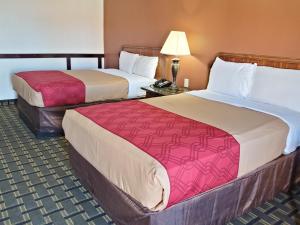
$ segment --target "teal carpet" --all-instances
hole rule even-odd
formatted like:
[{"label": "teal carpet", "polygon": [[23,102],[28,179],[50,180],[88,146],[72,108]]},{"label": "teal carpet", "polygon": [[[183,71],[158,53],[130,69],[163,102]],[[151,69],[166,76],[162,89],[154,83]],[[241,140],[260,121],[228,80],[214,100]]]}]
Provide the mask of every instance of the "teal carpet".
[{"label": "teal carpet", "polygon": [[[30,224],[34,225],[51,224],[76,224],[80,225],[89,224],[105,225],[110,224],[114,224],[111,219],[107,216],[99,204],[93,199],[91,195],[81,184],[73,173],[69,163],[68,154],[66,150],[68,143],[64,138],[55,138],[44,140],[37,140],[23,123],[19,119],[15,105],[9,104],[0,107],[0,224]],[[283,224],[287,225],[300,224],[300,187],[296,187],[288,194],[281,193],[272,201],[268,202],[239,218],[234,220],[229,224],[233,225],[248,224],[276,225]]]}]

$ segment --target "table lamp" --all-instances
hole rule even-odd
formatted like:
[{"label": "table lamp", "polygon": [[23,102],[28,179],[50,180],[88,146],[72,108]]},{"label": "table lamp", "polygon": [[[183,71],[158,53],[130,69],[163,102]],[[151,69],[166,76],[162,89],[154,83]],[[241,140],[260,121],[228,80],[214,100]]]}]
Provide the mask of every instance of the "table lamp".
[{"label": "table lamp", "polygon": [[161,50],[161,54],[170,55],[172,55],[176,57],[172,59],[172,70],[173,82],[171,86],[172,89],[177,89],[176,80],[180,65],[180,59],[177,57],[181,56],[190,55],[190,51],[187,39],[185,32],[179,31],[171,31],[168,37]]}]

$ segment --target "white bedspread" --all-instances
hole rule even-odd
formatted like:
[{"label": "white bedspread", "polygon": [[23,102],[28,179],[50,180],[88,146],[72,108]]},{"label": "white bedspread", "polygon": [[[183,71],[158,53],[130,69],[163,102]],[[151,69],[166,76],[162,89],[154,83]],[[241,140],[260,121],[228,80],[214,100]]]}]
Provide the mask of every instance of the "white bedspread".
[{"label": "white bedspread", "polygon": [[128,94],[128,98],[134,98],[138,97],[145,96],[145,91],[141,90],[141,87],[148,86],[154,83],[156,80],[133,74],[130,74],[126,72],[116,69],[99,69],[99,71],[101,71],[105,73],[117,76],[122,77],[128,80],[129,86]]},{"label": "white bedspread", "polygon": [[287,154],[291,153],[296,150],[297,147],[300,146],[300,113],[286,108],[273,105],[269,104],[259,103],[261,102],[255,102],[248,99],[235,97],[214,92],[206,90],[200,90],[198,91],[192,91],[187,93],[189,94],[211,100],[233,105],[239,107],[243,107],[247,108],[272,115],[277,117],[284,121],[289,127],[289,132],[285,149],[283,150],[283,154]]}]

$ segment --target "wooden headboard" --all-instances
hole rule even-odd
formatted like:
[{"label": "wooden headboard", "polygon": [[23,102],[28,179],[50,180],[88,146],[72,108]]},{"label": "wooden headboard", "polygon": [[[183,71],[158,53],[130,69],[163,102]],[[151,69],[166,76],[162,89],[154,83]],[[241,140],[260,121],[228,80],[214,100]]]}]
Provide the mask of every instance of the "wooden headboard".
[{"label": "wooden headboard", "polygon": [[46,53],[38,54],[24,53],[26,54],[20,53],[22,54],[0,54],[0,59],[27,59],[54,58],[62,58],[66,59],[66,68],[67,70],[71,70],[72,68],[72,64],[71,59],[74,58],[97,58],[98,60],[98,67],[99,69],[102,68],[102,59],[104,58],[104,54],[94,54],[86,53],[88,54],[80,53],[76,54],[72,53]]},{"label": "wooden headboard", "polygon": [[279,68],[300,70],[300,59],[294,59],[281,57],[277,57],[260,55],[246,54],[226,53],[220,53],[219,52],[218,57],[226,61],[234,62],[249,63],[257,63],[258,66],[266,66]]},{"label": "wooden headboard", "polygon": [[159,58],[159,62],[157,67],[155,79],[160,79],[164,70],[164,60],[163,55],[160,54],[161,47],[150,47],[138,46],[124,45],[123,47],[122,45],[122,50],[125,51],[132,53],[138,54],[146,56],[158,56]]}]

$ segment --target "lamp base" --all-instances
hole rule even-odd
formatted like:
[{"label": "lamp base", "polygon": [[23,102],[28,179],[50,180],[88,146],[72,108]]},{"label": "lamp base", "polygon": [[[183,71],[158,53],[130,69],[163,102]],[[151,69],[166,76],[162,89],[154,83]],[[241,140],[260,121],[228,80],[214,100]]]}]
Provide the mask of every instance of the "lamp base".
[{"label": "lamp base", "polygon": [[180,66],[180,60],[179,58],[176,58],[172,59],[172,73],[173,81],[171,87],[171,89],[177,90],[178,88],[176,84],[177,73],[178,73]]},{"label": "lamp base", "polygon": [[170,87],[170,89],[174,90],[178,90],[178,88],[176,84],[177,83],[172,83]]}]

